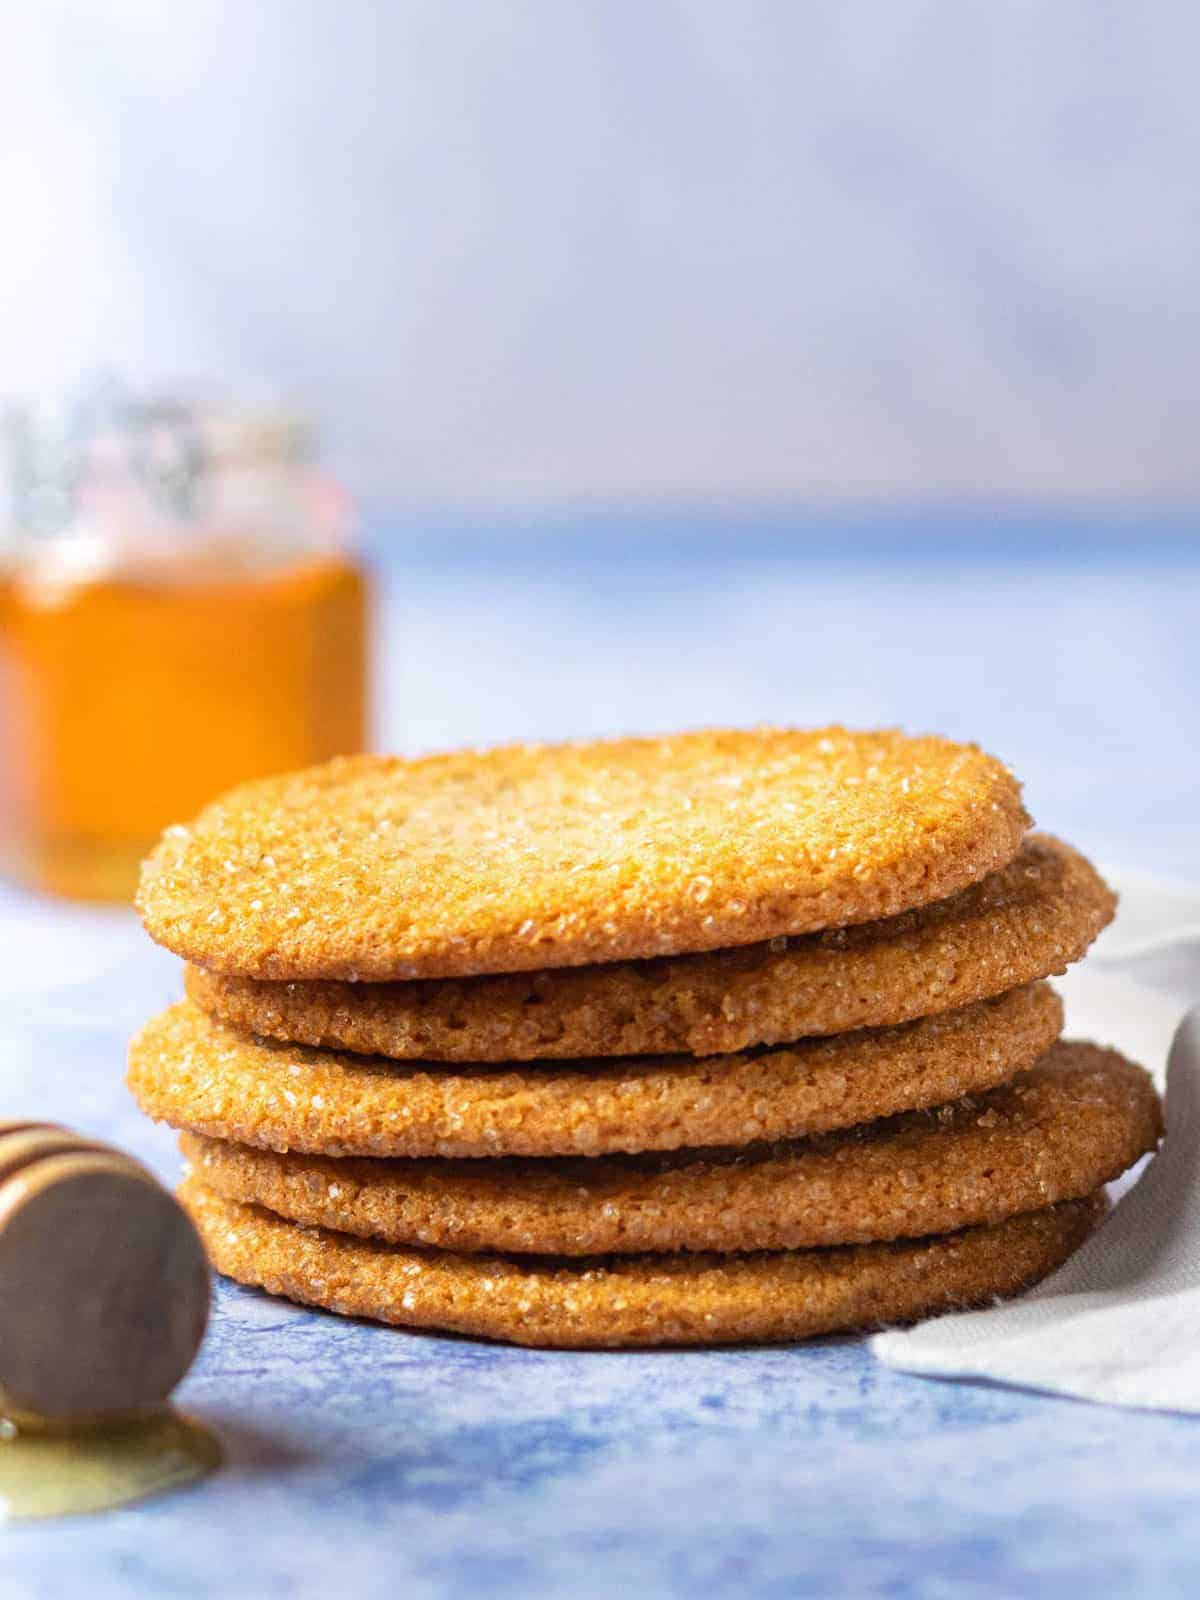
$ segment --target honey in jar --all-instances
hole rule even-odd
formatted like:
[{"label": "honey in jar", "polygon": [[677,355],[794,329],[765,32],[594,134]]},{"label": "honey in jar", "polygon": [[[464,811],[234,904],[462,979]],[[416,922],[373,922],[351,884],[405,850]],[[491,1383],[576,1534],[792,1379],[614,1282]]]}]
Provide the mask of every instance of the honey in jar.
[{"label": "honey in jar", "polygon": [[243,424],[208,429],[189,501],[166,518],[122,456],[99,471],[93,458],[58,527],[18,538],[0,567],[0,872],[30,888],[77,898],[126,902],[136,887],[138,865],[165,825],[188,818],[216,794],[237,782],[359,751],[367,744],[368,583],[345,544],[343,520],[323,482],[299,466],[291,435]]}]

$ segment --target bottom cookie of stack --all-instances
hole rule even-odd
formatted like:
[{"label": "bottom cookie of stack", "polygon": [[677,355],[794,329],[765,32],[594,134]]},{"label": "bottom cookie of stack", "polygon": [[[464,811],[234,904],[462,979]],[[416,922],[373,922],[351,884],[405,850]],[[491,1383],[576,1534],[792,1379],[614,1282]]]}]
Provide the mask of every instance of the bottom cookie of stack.
[{"label": "bottom cookie of stack", "polygon": [[1035,1067],[999,1089],[951,1105],[783,1145],[601,1159],[468,1161],[351,1159],[276,1153],[186,1133],[182,1146],[194,1169],[182,1192],[220,1272],[305,1303],[410,1326],[436,1328],[534,1345],[607,1346],[785,1340],[901,1322],[1018,1293],[1065,1261],[1103,1214],[1102,1186],[1155,1146],[1161,1133],[1161,1107],[1146,1073],[1112,1052],[1081,1044],[1059,1044]]},{"label": "bottom cookie of stack", "polygon": [[1046,1276],[1079,1247],[1103,1216],[1102,1195],[931,1239],[825,1249],[722,1256],[677,1254],[592,1260],[464,1255],[394,1246],[288,1222],[257,1206],[226,1200],[190,1177],[179,1191],[218,1272],[298,1302],[404,1326],[441,1330],[537,1347],[588,1348],[788,1341],[904,1322],[1017,1294]]}]

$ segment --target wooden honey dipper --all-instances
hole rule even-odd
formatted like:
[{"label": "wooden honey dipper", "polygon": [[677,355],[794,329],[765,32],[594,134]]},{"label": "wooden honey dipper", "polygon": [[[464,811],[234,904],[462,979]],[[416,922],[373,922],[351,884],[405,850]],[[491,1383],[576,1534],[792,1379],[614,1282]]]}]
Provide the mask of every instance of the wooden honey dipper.
[{"label": "wooden honey dipper", "polygon": [[209,1304],[209,1273],[204,1252],[191,1222],[168,1191],[133,1157],[52,1124],[0,1121],[0,1417],[36,1419],[63,1427],[126,1414],[163,1403],[189,1368],[204,1336]]}]

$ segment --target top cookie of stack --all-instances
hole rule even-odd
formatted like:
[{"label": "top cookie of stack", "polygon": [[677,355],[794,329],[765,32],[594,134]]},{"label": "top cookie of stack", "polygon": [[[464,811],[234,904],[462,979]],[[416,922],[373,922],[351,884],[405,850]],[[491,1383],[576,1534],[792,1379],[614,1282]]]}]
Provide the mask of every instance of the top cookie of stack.
[{"label": "top cookie of stack", "polygon": [[[204,1167],[184,1188],[219,1266],[292,1295],[390,1319],[556,1344],[782,1336],[917,1314],[1021,1287],[1078,1242],[1098,1214],[1089,1196],[1158,1136],[1154,1095],[1128,1065],[1068,1055],[1056,1061],[1061,1009],[1041,979],[1082,955],[1112,913],[1114,899],[1088,863],[1058,840],[1029,835],[1018,783],[976,746],[891,732],[755,730],[444,754],[416,761],[364,757],[242,787],[167,834],[145,868],[138,904],[150,934],[186,959],[189,1000],[150,1024],[133,1046],[131,1083],[144,1108],[186,1131],[185,1148]],[[924,1135],[872,1120],[956,1101],[925,1208],[889,1196],[865,1233],[863,1219],[764,1221],[755,1183],[809,1208],[815,1183],[810,1135],[846,1128],[879,1140],[888,1165]],[[550,1288],[523,1267],[511,1306],[468,1282],[467,1256],[400,1260],[400,1245],[589,1253],[584,1267]],[[967,1096],[1016,1081],[1017,1101],[998,1101],[979,1124],[1010,1129],[1006,1156],[996,1146],[983,1173],[993,1192],[1014,1161],[1020,1172],[1001,1197],[966,1199],[962,1173],[982,1158],[966,1137]],[[769,1249],[745,1280],[749,1257],[639,1257],[615,1293],[595,1252]],[[672,1189],[663,1223],[628,1225],[629,1186]],[[608,1170],[621,1152],[685,1151],[656,1176]],[[702,1178],[707,1146],[743,1147],[731,1177]],[[356,1207],[312,1200],[352,1167]],[[1090,1105],[1095,1121],[1087,1156],[1060,1147]],[[508,1157],[478,1165],[488,1200],[445,1157]],[[484,1220],[454,1243],[466,1183]],[[791,1250],[790,1242],[902,1241],[852,1250]],[[512,1257],[473,1256],[470,1271],[517,1272]],[[601,1218],[586,1200],[589,1180],[614,1195]],[[1050,1088],[1018,1076],[1049,1054]],[[580,1180],[553,1170],[553,1159],[583,1155]],[[696,1221],[716,1182],[722,1221]],[[306,1251],[357,1251],[337,1264],[301,1258]],[[289,1224],[338,1229],[323,1244]],[[804,1140],[763,1152],[762,1139]]]},{"label": "top cookie of stack", "polygon": [[260,979],[379,981],[472,976],[706,951],[886,917],[949,895],[1013,858],[1028,822],[1012,775],[980,750],[944,739],[829,730],[710,731],[663,738],[457,752],[418,760],[357,757],[241,788],[209,808],[191,828],[171,828],[145,867],[138,905],[151,936],[188,959],[219,972]]}]

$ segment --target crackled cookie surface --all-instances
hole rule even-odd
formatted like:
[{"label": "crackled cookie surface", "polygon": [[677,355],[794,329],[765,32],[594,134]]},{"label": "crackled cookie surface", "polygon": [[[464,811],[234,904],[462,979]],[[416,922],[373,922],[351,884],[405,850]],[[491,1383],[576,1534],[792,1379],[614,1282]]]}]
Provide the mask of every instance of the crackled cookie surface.
[{"label": "crackled cookie surface", "polygon": [[728,1256],[687,1254],[587,1259],[566,1264],[552,1258],[464,1255],[385,1244],[285,1222],[265,1209],[222,1198],[193,1176],[179,1190],[218,1272],[301,1303],[414,1328],[432,1328],[534,1346],[582,1348],[794,1340],[817,1335],[877,1327],[980,1304],[1025,1290],[1063,1262],[1086,1238],[1104,1214],[1100,1195],[1017,1216],[998,1224],[917,1241]]},{"label": "crackled cookie surface", "polygon": [[977,748],[940,738],[832,729],[709,731],[666,737],[458,752],[414,761],[363,756],[238,788],[165,836],[144,868],[138,903],[151,936],[195,964],[228,974],[267,979],[394,980],[522,971],[717,949],[890,916],[950,895],[1013,859],[1028,821],[1013,775]]},{"label": "crackled cookie surface", "polygon": [[189,1002],[181,1002],[150,1022],[131,1045],[129,1084],[144,1111],[179,1128],[248,1145],[332,1155],[479,1157],[506,1155],[579,1155],[739,1144],[811,1134],[949,1100],[1003,1082],[1032,1065],[1057,1038],[1062,1022],[1061,1002],[1047,984],[1034,984],[970,1006],[889,1029],[865,1030],[761,1052],[704,1058],[656,1057],[582,1063],[437,1069],[255,1041],[215,1024]]},{"label": "crackled cookie surface", "polygon": [[1035,834],[1010,863],[946,900],[881,921],[713,953],[505,976],[392,983],[266,982],[188,968],[187,992],[209,1015],[244,1031],[285,1041],[400,1059],[461,1062],[506,1061],[679,1052],[703,1055],[900,1022],[942,1011],[1060,972],[1080,957],[1112,916],[1115,898],[1088,861],[1061,841]]},{"label": "crackled cookie surface", "polygon": [[1148,1074],[1114,1052],[1083,1043],[1061,1043],[1013,1083],[951,1105],[788,1145],[688,1152],[668,1157],[633,1156],[567,1160],[427,1161],[342,1160],[266,1151],[185,1134],[180,1146],[203,1184],[228,1198],[260,1205],[292,1221],[383,1240],[453,1250],[575,1255],[672,1251],[742,1251],[839,1245],[949,1232],[1090,1194],[1155,1147],[1161,1132],[1160,1102]]}]

